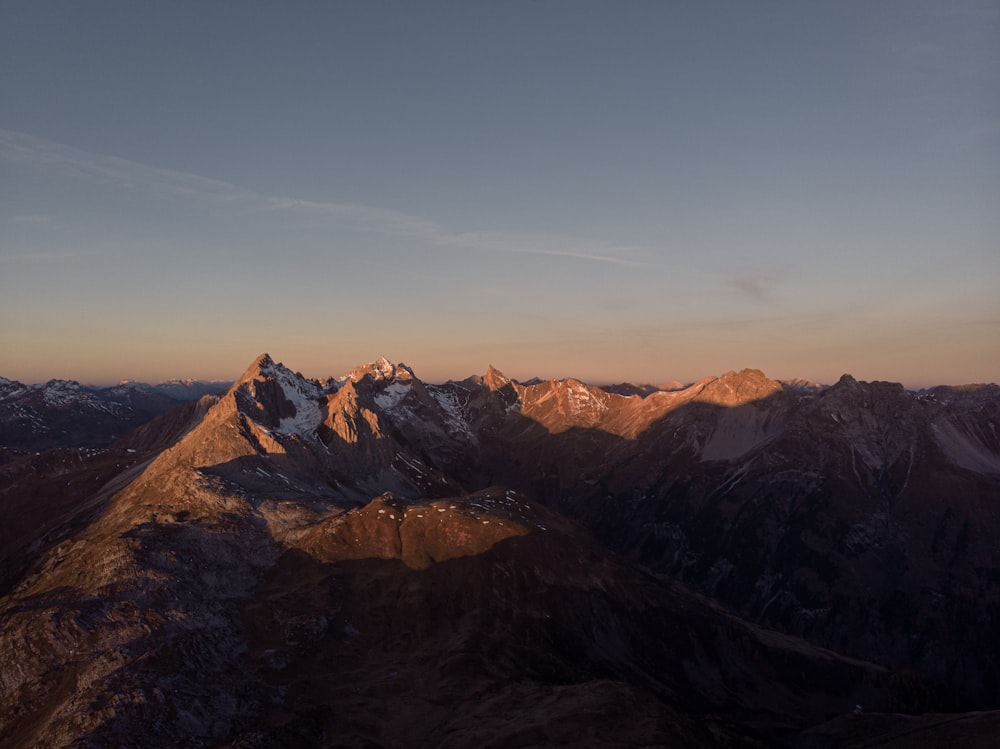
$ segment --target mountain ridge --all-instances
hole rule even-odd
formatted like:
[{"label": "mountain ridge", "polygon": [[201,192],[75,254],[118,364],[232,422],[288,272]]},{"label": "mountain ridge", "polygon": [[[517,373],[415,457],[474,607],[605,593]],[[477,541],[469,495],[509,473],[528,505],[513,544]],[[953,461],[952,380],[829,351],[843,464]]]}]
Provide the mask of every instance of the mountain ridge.
[{"label": "mountain ridge", "polygon": [[[108,449],[23,456],[0,472],[0,513],[15,513],[25,538],[3,540],[0,645],[17,656],[0,671],[0,738],[14,746],[65,745],[82,737],[114,743],[154,725],[165,745],[197,738],[201,745],[281,745],[282,734],[305,746],[336,746],[339,736],[384,744],[481,745],[472,715],[514,745],[571,736],[572,716],[590,710],[603,746],[628,746],[686,736],[690,745],[756,746],[838,734],[844,727],[823,721],[860,703],[877,712],[996,709],[998,652],[992,634],[1000,623],[995,503],[1000,499],[1000,390],[994,386],[913,392],[889,383],[862,383],[847,376],[828,388],[782,384],[753,369],[709,377],[682,389],[620,394],[573,379],[518,383],[491,366],[482,377],[428,385],[408,367],[381,358],[338,379],[308,379],[264,354],[227,389],[150,421]],[[612,716],[639,703],[657,720],[626,729]],[[395,700],[403,723],[372,717]],[[58,686],[68,679],[87,686],[75,697]],[[348,676],[365,691],[329,686]]]},{"label": "mountain ridge", "polygon": [[[238,379],[208,379],[193,377],[175,377],[154,381],[137,380],[128,378],[109,383],[85,383],[77,379],[57,378],[29,383],[0,376],[0,386],[15,384],[24,387],[40,388],[49,383],[67,383],[94,390],[106,390],[121,386],[162,389],[169,386],[227,388]],[[804,389],[830,388],[845,377],[860,382],[889,382],[902,385],[909,393],[928,393],[938,389],[959,390],[992,387],[1000,387],[997,381],[969,382],[915,386],[907,386],[897,381],[876,379],[870,380],[857,380],[853,374],[845,372],[834,381],[821,382],[796,376],[774,380],[786,387]],[[738,370],[734,369],[717,375],[706,375],[698,380],[686,382],[672,380],[658,383],[643,381],[615,382],[604,380],[580,380],[589,385],[602,388],[625,388],[640,391],[670,391],[686,388],[703,380],[750,372],[764,372],[756,367],[745,367]],[[309,378],[324,382],[343,381],[355,374],[362,375],[367,372],[376,372],[380,369],[397,368],[413,377],[417,376],[412,368],[401,362],[393,362],[388,356],[380,355],[371,361],[352,368],[338,376],[327,376],[323,378]],[[562,381],[568,377],[544,378],[532,377],[522,381],[515,378],[509,378],[493,364],[488,364],[483,374],[468,375],[465,379],[484,378],[491,370],[505,379],[528,385],[548,381]],[[429,384],[443,384],[460,381],[453,378],[434,380]],[[263,357],[275,361],[269,352],[263,352],[253,359],[253,364]],[[580,379],[569,375],[569,379]]]}]

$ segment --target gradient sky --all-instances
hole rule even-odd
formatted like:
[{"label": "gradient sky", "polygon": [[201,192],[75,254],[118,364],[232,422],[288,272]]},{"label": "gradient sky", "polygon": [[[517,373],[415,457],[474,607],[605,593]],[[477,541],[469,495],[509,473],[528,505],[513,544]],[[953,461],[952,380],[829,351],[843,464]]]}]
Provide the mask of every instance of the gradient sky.
[{"label": "gradient sky", "polygon": [[30,383],[56,377],[92,382],[180,377],[233,378],[263,351],[310,376],[338,375],[383,354],[431,381],[483,372],[489,362],[516,378],[573,376],[592,381],[687,381],[741,367],[761,367],[769,376],[832,382],[842,373],[915,385],[1000,381],[1000,2],[373,2],[23,2],[0,2],[0,375]]}]

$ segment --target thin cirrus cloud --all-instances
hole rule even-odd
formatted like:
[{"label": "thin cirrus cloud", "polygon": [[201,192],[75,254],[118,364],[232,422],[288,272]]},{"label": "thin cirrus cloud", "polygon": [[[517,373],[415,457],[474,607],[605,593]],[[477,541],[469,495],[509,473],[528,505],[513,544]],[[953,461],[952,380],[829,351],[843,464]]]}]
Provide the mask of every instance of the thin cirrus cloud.
[{"label": "thin cirrus cloud", "polygon": [[0,160],[86,179],[120,189],[143,190],[229,205],[249,212],[263,212],[325,220],[368,232],[423,241],[441,248],[463,248],[469,250],[541,255],[627,266],[645,266],[642,258],[651,248],[632,245],[604,243],[572,236],[510,232],[453,232],[432,220],[380,207],[348,202],[328,202],[262,194],[225,181],[190,173],[156,167],[105,154],[92,153],[15,131],[0,130]]},{"label": "thin cirrus cloud", "polygon": [[0,253],[0,264],[47,265],[62,265],[67,263],[78,262],[93,259],[106,254],[98,250],[74,250],[48,251],[38,251],[15,253]]},{"label": "thin cirrus cloud", "polygon": [[771,292],[769,280],[763,276],[752,274],[743,274],[730,277],[726,279],[726,285],[740,292],[746,297],[754,301],[761,302],[767,302],[771,300]]},{"label": "thin cirrus cloud", "polygon": [[12,226],[40,226],[49,224],[54,220],[51,216],[43,214],[28,214],[12,215],[5,218],[3,222]]}]

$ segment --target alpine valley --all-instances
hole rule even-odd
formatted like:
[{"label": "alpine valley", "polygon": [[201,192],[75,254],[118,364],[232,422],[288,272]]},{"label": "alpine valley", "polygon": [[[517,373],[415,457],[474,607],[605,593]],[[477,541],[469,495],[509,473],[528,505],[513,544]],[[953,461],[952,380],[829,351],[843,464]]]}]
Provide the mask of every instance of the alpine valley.
[{"label": "alpine valley", "polygon": [[573,379],[519,383],[490,367],[484,376],[440,384],[423,383],[408,367],[381,359],[338,379],[311,380],[262,355],[224,393],[204,383],[90,389],[63,381],[31,386],[0,379],[0,745],[7,747],[799,747],[987,747],[1000,733],[1000,386],[984,385],[910,391],[897,384],[842,378],[832,386],[770,380],[756,369],[728,373],[685,386],[589,385]]}]

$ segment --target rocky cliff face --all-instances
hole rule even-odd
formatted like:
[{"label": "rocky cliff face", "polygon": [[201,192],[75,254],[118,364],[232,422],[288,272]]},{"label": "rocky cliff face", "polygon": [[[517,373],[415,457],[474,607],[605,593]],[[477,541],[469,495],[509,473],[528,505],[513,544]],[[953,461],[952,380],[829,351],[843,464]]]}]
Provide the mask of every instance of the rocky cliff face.
[{"label": "rocky cliff face", "polygon": [[751,369],[707,379],[685,388],[608,391],[573,380],[519,384],[491,367],[484,377],[438,385],[423,384],[409,368],[380,360],[336,381],[310,381],[264,355],[225,394],[152,421],[110,450],[25,457],[4,465],[0,509],[18,528],[0,539],[6,593],[0,601],[0,742],[10,746],[450,746],[576,744],[623,746],[677,743],[689,746],[833,745],[850,727],[824,720],[862,706],[883,713],[997,707],[997,534],[1000,529],[1000,393],[995,386],[910,393],[897,385],[843,379],[831,388],[784,386]]}]

